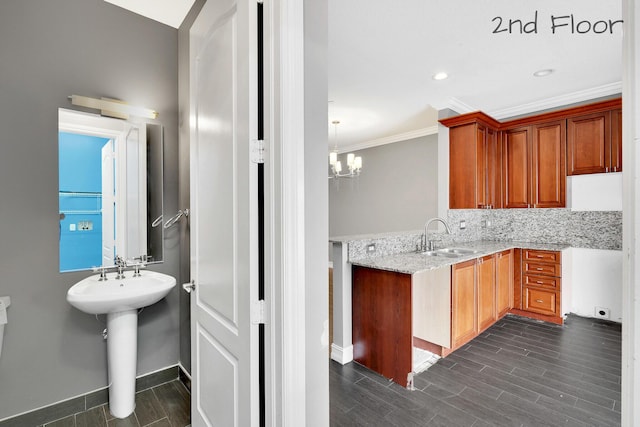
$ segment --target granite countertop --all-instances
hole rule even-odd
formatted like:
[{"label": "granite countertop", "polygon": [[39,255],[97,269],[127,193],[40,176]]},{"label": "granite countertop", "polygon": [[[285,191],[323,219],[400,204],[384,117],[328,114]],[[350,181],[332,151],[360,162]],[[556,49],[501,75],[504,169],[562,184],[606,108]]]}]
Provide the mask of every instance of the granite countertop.
[{"label": "granite countertop", "polygon": [[560,251],[569,248],[570,244],[547,244],[524,242],[474,241],[476,242],[455,243],[449,247],[474,249],[477,253],[467,255],[463,255],[455,258],[433,256],[429,256],[414,252],[401,253],[392,255],[366,258],[350,261],[354,265],[409,274],[410,274],[451,265],[514,248]]}]

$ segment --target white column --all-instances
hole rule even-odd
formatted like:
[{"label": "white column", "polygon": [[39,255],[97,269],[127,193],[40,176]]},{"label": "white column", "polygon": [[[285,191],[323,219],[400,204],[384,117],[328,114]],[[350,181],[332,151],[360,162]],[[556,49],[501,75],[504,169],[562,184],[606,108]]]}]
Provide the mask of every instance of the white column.
[{"label": "white column", "polygon": [[341,364],[345,364],[353,360],[352,327],[352,297],[351,274],[351,266],[348,262],[348,243],[334,242],[332,250],[333,268],[333,342],[331,345],[331,358]]}]

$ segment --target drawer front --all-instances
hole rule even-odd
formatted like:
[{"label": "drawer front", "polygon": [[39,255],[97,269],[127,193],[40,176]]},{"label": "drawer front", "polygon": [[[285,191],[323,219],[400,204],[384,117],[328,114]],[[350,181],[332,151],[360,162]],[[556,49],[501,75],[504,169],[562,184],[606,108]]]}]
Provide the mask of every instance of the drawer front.
[{"label": "drawer front", "polygon": [[531,274],[525,274],[523,277],[524,282],[524,286],[534,286],[552,289],[557,291],[561,290],[561,279],[558,277],[538,276]]},{"label": "drawer front", "polygon": [[561,252],[555,251],[545,251],[539,250],[523,249],[523,261],[536,261],[554,263],[561,264]]},{"label": "drawer front", "polygon": [[558,316],[559,306],[558,292],[525,287],[525,310],[541,314],[548,315]]},{"label": "drawer front", "polygon": [[523,267],[523,273],[526,274],[543,275],[548,276],[561,277],[561,266],[558,264],[544,264],[544,263],[525,261]]}]

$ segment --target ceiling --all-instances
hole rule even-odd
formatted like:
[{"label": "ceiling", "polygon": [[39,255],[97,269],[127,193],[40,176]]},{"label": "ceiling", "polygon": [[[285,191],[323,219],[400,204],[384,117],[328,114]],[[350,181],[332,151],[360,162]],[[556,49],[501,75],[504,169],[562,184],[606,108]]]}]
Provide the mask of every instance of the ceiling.
[{"label": "ceiling", "polygon": [[[508,0],[404,0],[400,2],[388,0],[329,0],[329,46],[328,62],[329,90],[329,144],[333,147],[337,140],[340,152],[436,133],[437,109],[450,108],[461,113],[480,110],[500,119],[620,93],[622,70],[622,24],[608,24],[622,18],[621,0],[536,0],[527,2]],[[194,0],[105,0],[177,28],[192,5]],[[446,80],[436,81],[431,77],[442,70],[450,75]],[[542,69],[554,69],[547,77],[535,77],[533,73]],[[556,18],[555,34],[552,29],[552,16]],[[337,127],[330,124],[336,120],[341,121]],[[589,27],[591,31],[579,35]]]},{"label": "ceiling", "polygon": [[[337,133],[340,151],[350,144],[352,149],[405,139],[412,135],[429,134],[435,124],[432,109],[450,108],[460,113],[481,110],[499,119],[621,92],[622,60],[622,24],[614,24],[612,33],[571,34],[570,26],[558,26],[570,22],[570,18],[556,18],[556,34],[552,33],[551,16],[573,16],[575,24],[582,21],[596,22],[622,19],[621,0],[537,0],[528,2],[508,0],[404,0],[400,2],[387,0],[329,0],[329,121],[340,120]],[[508,28],[508,20],[520,19],[523,24],[534,20],[537,10],[537,33],[521,34],[519,23],[512,26],[513,32],[493,33],[500,16],[503,20],[500,29]],[[535,71],[549,68],[556,71],[545,77],[533,77]],[[442,70],[449,74],[449,79],[437,81],[431,77]],[[599,22],[595,30],[602,31],[605,25]],[[583,31],[589,24],[583,23],[578,28]],[[523,28],[530,31],[535,27],[531,24]],[[330,141],[334,135],[334,129],[330,127]]]},{"label": "ceiling", "polygon": [[104,1],[134,12],[175,28],[178,28],[191,8],[195,0],[104,0]]}]

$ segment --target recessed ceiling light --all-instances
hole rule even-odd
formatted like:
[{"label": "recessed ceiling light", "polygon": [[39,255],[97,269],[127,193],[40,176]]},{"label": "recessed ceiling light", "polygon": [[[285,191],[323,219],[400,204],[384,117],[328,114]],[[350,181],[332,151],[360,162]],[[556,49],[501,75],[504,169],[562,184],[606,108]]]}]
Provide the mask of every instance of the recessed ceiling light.
[{"label": "recessed ceiling light", "polygon": [[431,77],[435,80],[443,80],[448,78],[448,74],[445,72],[440,72],[435,74]]},{"label": "recessed ceiling light", "polygon": [[543,69],[535,72],[532,74],[536,77],[542,77],[547,76],[553,73],[555,71],[552,69]]}]

